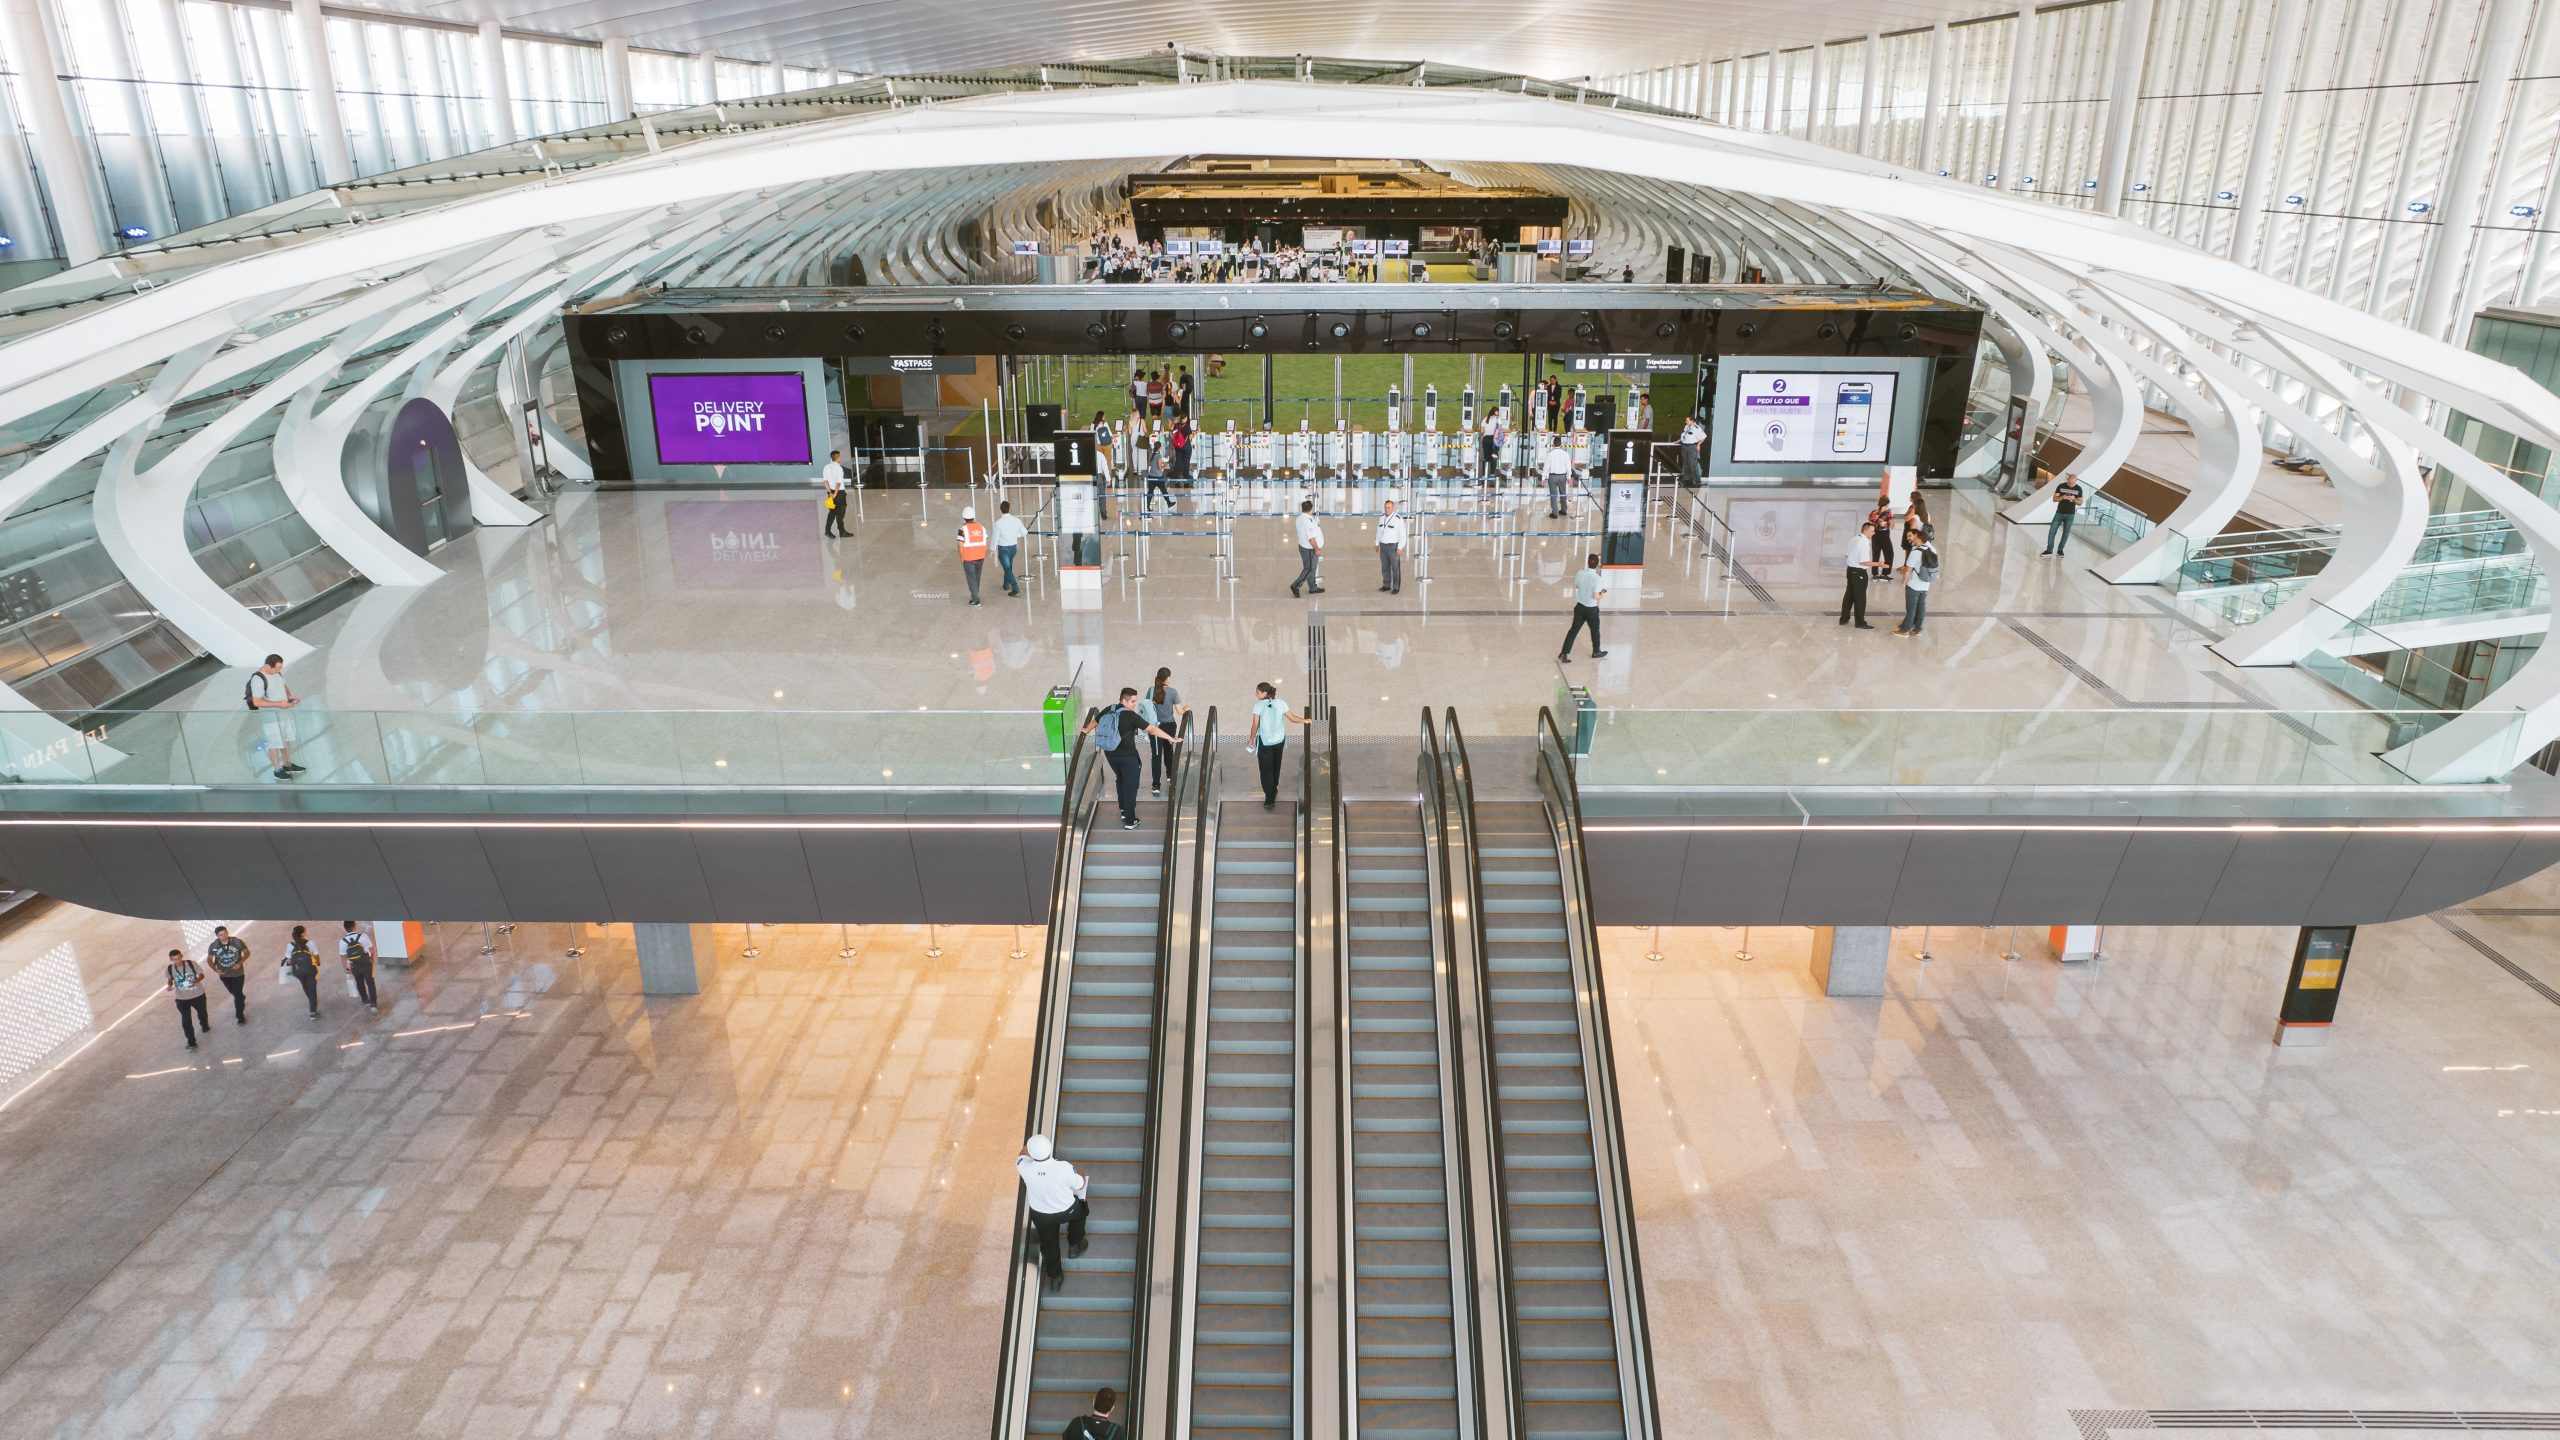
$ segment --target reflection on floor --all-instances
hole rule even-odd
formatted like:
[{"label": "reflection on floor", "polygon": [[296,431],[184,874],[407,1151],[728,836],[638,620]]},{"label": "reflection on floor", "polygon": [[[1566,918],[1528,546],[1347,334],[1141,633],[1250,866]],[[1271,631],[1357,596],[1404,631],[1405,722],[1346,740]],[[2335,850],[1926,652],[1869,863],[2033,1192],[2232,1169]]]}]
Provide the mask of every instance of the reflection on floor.
[{"label": "reflection on floor", "polygon": [[478,927],[438,926],[419,964],[385,971],[378,1019],[325,987],[318,1022],[273,982],[278,927],[254,926],[247,1027],[222,1014],[200,1053],[184,1050],[156,967],[182,927],[64,910],[0,943],[8,963],[73,942],[94,1014],[124,1023],[20,1076],[0,1124],[0,1433],[31,1436],[676,1435],[983,1437],[1006,1272],[1037,960],[1013,960],[1014,931],[942,929],[933,959],[923,931],[853,929],[854,959],[837,929],[757,929],[752,962],[739,927],[709,928],[719,958],[700,998],[643,999],[626,930],[581,928],[577,960],[564,926],[528,926],[487,938]]},{"label": "reflection on floor", "polygon": [[[1838,627],[1842,556],[1862,502],[1859,493],[1739,491],[1711,498],[1741,528],[1742,571],[1732,577],[1667,518],[1654,529],[1635,608],[1606,615],[1608,658],[1556,665],[1575,570],[1596,544],[1590,502],[1552,523],[1537,502],[1492,514],[1469,505],[1422,518],[1404,592],[1382,595],[1370,520],[1348,515],[1327,522],[1326,595],[1291,600],[1296,560],[1271,486],[1262,516],[1235,522],[1231,581],[1197,519],[1173,515],[1146,547],[1111,545],[1098,611],[1062,611],[1053,576],[1026,558],[1027,597],[1004,597],[990,568],[983,607],[968,606],[951,538],[965,492],[869,492],[852,541],[823,541],[815,499],[776,492],[570,493],[531,531],[479,531],[436,555],[448,578],[420,590],[371,590],[297,632],[321,650],[287,672],[314,708],[477,711],[613,709],[1035,709],[1048,688],[1081,671],[1088,698],[1147,683],[1162,664],[1193,705],[1244,709],[1261,679],[1303,701],[1311,619],[1323,622],[1332,700],[1347,734],[1407,736],[1420,706],[1461,704],[1474,731],[1525,736],[1565,679],[1590,686],[1602,706],[2109,709],[2165,704],[2335,709],[2343,702],[2315,679],[2291,670],[2237,671],[2204,650],[2217,632],[2166,610],[2150,587],[2111,588],[2087,571],[2102,557],[2084,542],[2060,559],[2038,555],[2044,531],[1998,521],[1990,496],[1975,487],[1929,493],[1946,564],[1922,641],[1891,639],[1903,599],[1890,584],[1871,596],[1875,633]],[[238,679],[210,679],[176,703],[237,712]],[[1523,539],[1491,538],[1513,513],[1526,518]]]},{"label": "reflection on floor", "polygon": [[[715,962],[700,998],[643,999],[625,931],[531,927],[437,927],[419,964],[387,971],[378,1020],[328,989],[317,1023],[271,977],[277,927],[254,925],[250,1021],[187,1053],[158,982],[158,952],[203,930],[58,909],[0,939],[0,1033],[32,1035],[61,993],[11,983],[70,957],[87,1019],[0,1083],[0,1432],[45,1437],[774,1435],[980,1438],[987,1421],[1037,985],[1012,931],[796,930],[712,928]],[[1610,931],[1604,945],[1666,1435],[2063,1438],[2077,1410],[2308,1406],[2560,1410],[2549,1337],[2560,1332],[2560,1011],[2519,976],[2560,984],[2560,880],[2541,879],[2446,915],[2362,932],[2328,1047],[2278,1052],[2268,1041],[2292,937],[2270,930],[2111,930],[2103,962],[2062,968],[2035,935],[1943,929],[1898,935],[1888,998],[1829,1001],[1812,992],[1802,930],[1713,931]]]}]

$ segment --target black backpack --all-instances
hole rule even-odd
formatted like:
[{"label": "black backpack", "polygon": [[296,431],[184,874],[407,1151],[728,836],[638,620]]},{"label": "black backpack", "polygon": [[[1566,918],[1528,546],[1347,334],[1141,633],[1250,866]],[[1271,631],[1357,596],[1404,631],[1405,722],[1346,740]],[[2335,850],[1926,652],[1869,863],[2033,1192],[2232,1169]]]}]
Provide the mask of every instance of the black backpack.
[{"label": "black backpack", "polygon": [[1060,1440],[1120,1440],[1127,1432],[1119,1423],[1086,1414],[1071,1419],[1062,1430]]},{"label": "black backpack", "polygon": [[246,708],[253,712],[259,708],[256,703],[255,688],[255,681],[257,672],[253,672],[252,676],[244,682],[244,704]]}]

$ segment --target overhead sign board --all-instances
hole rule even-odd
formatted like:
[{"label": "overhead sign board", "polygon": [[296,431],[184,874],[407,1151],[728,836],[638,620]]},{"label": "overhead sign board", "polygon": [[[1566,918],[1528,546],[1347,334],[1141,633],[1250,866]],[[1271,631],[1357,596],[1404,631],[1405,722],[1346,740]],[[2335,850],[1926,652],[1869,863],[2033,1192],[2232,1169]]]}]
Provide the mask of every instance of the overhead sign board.
[{"label": "overhead sign board", "polygon": [[859,375],[882,375],[975,374],[977,367],[976,356],[891,356],[846,356],[844,363],[847,373]]},{"label": "overhead sign board", "polygon": [[1605,354],[1601,355],[1578,355],[1562,357],[1569,371],[1591,373],[1628,373],[1647,374],[1686,373],[1694,368],[1695,357],[1682,355]]}]

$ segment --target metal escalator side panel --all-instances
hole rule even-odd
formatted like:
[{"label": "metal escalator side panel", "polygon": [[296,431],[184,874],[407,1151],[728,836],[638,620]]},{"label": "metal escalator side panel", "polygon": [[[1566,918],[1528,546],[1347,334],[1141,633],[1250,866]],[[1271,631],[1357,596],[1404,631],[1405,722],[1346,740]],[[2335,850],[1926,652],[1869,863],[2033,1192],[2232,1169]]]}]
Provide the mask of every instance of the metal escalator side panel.
[{"label": "metal escalator side panel", "polygon": [[1487,1008],[1482,884],[1478,868],[1473,772],[1455,710],[1450,709],[1436,738],[1425,716],[1425,737],[1437,757],[1444,818],[1442,856],[1451,964],[1446,979],[1454,1025],[1453,1089],[1465,1172],[1462,1223],[1452,1230],[1464,1234],[1465,1303],[1477,1365],[1474,1390],[1477,1435],[1500,1438],[1516,1435],[1521,1406],[1517,1357],[1511,1327],[1511,1272],[1503,1238],[1508,1233],[1501,1138],[1495,1101],[1491,1021]]},{"label": "metal escalator side panel", "polygon": [[[1060,839],[1053,866],[1048,926],[1043,946],[1043,979],[1024,1137],[1053,1128],[1060,1093],[1072,979],[1073,933],[1078,920],[1083,863],[1095,816],[1092,793],[1101,762],[1080,734],[1073,743],[1064,771]],[[990,1440],[1018,1440],[1028,1432],[1033,1354],[1037,1336],[1040,1279],[1036,1267],[1013,1264],[1000,1336],[999,1373]],[[1029,1225],[1027,1203],[1018,1193],[1014,1223],[1006,1244],[1018,1246]]]},{"label": "metal escalator side panel", "polygon": [[[1174,1369],[1163,1378],[1170,1397],[1168,1434],[1190,1434],[1198,1312],[1199,1222],[1202,1184],[1200,1146],[1205,1143],[1206,1084],[1200,1072],[1205,1064],[1205,1045],[1191,1047],[1181,1096],[1183,1172],[1180,1187],[1179,1293],[1172,1350]],[[1197,763],[1200,782],[1193,800],[1192,917],[1189,928],[1187,966],[1194,979],[1189,1035],[1206,1036],[1211,995],[1205,980],[1215,921],[1215,883],[1211,871],[1216,862],[1220,810],[1215,792],[1216,711],[1213,706],[1198,733]],[[1184,799],[1177,786],[1176,807]]]},{"label": "metal escalator side panel", "polygon": [[1349,1221],[1343,1210],[1347,1176],[1344,1151],[1349,1099],[1344,1030],[1341,803],[1336,714],[1330,706],[1321,717],[1322,735],[1309,734],[1303,757],[1298,880],[1300,954],[1298,1154],[1299,1222],[1294,1244],[1298,1274],[1295,1350],[1299,1385],[1293,1434],[1336,1440],[1348,1431],[1356,1358],[1350,1352]]},{"label": "metal escalator side panel", "polygon": [[1187,1108],[1196,1083],[1193,1015],[1195,932],[1201,897],[1204,781],[1214,772],[1214,708],[1200,725],[1182,720],[1159,863],[1153,1050],[1144,1112],[1143,1183],[1130,1354],[1128,1421],[1133,1438],[1183,1434],[1175,1416],[1177,1402],[1188,1391],[1189,1339],[1181,1318],[1188,1306],[1184,1267],[1194,1248],[1185,1242],[1196,1215],[1187,1202],[1192,1158]]},{"label": "metal escalator side panel", "polygon": [[1604,1248],[1610,1268],[1610,1293],[1621,1406],[1631,1436],[1655,1440],[1661,1429],[1644,1298],[1641,1267],[1595,918],[1591,905],[1587,847],[1570,755],[1551,713],[1542,707],[1539,717],[1538,772],[1558,850],[1568,952],[1572,960],[1585,1069],[1585,1087]]}]

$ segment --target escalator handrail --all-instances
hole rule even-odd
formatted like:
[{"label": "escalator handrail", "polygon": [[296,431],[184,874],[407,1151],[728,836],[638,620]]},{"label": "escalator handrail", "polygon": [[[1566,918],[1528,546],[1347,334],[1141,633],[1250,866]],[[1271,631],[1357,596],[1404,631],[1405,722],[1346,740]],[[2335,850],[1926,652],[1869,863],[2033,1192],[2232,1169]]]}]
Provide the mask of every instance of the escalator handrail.
[{"label": "escalator handrail", "polygon": [[[1043,977],[1029,1096],[1024,1137],[1053,1130],[1064,1061],[1064,1034],[1069,1006],[1074,932],[1080,910],[1080,880],[1094,815],[1092,794],[1100,766],[1099,757],[1081,730],[1071,744],[1063,781],[1060,837],[1054,861],[1046,933],[1042,947]],[[1039,1273],[1037,1267],[1012,1263],[1004,1315],[991,1440],[1021,1440],[1029,1425],[1031,1360],[1037,1336]],[[1018,1193],[1015,1220],[1006,1243],[1018,1246],[1029,1225],[1027,1199]],[[1100,712],[1090,709],[1084,717],[1089,724]]]},{"label": "escalator handrail", "polygon": [[1556,831],[1565,908],[1565,928],[1578,999],[1577,1008],[1585,1053],[1586,1091],[1606,1256],[1612,1262],[1611,1307],[1616,1336],[1622,1405],[1631,1438],[1653,1440],[1660,1432],[1636,1229],[1599,952],[1582,815],[1567,746],[1549,708],[1540,707],[1537,741],[1538,775]]},{"label": "escalator handrail", "polygon": [[1192,859],[1194,896],[1191,921],[1192,1035],[1203,1040],[1192,1047],[1183,1102],[1185,1168],[1180,1190],[1181,1217],[1177,1315],[1180,1329],[1172,1351],[1177,1368],[1169,1380],[1173,1435],[1189,1432],[1197,1330],[1198,1280],[1203,1147],[1205,1143],[1207,974],[1213,942],[1215,895],[1214,871],[1218,829],[1217,770],[1218,714],[1213,706],[1191,732],[1198,751],[1184,761],[1196,770],[1194,825],[1198,839]]},{"label": "escalator handrail", "polygon": [[[1454,861],[1468,915],[1466,938],[1470,971],[1462,976],[1453,964],[1452,981],[1476,999],[1472,1006],[1459,1006],[1462,1015],[1472,1010],[1474,1049],[1481,1060],[1477,1080],[1480,1091],[1481,1135],[1484,1160],[1481,1180],[1470,1179],[1486,1192],[1485,1215],[1470,1218],[1491,1225],[1487,1239],[1496,1294],[1488,1315],[1481,1305],[1477,1312],[1477,1343],[1490,1362],[1481,1391],[1484,1398],[1483,1431],[1487,1436],[1507,1434],[1525,1408],[1516,1358],[1519,1350],[1513,1296],[1517,1289],[1507,1239],[1511,1226],[1503,1177],[1503,1147],[1496,1096],[1495,1052],[1473,771],[1455,708],[1444,712],[1444,780],[1460,838]],[[1502,1414],[1492,1413],[1498,1401]]]},{"label": "escalator handrail", "polygon": [[[1292,1327],[1300,1385],[1293,1434],[1336,1440],[1354,1430],[1353,1389],[1357,1360],[1353,1351],[1349,1129],[1347,854],[1336,711],[1325,708],[1320,736],[1310,729],[1304,760],[1299,885],[1301,968],[1308,1000],[1326,999],[1327,1033],[1318,1033],[1315,1003],[1296,1006],[1301,1104],[1297,1105],[1299,1223],[1295,1228],[1296,1293],[1301,1299]],[[1329,1133],[1319,1141],[1315,1129],[1320,1104],[1330,1116]]]},{"label": "escalator handrail", "polygon": [[[1205,1047],[1189,1043],[1196,1036],[1191,1013],[1197,968],[1197,928],[1188,923],[1200,903],[1203,855],[1197,810],[1186,816],[1185,801],[1207,794],[1203,780],[1215,762],[1197,742],[1204,730],[1186,714],[1177,722],[1173,782],[1161,848],[1152,1026],[1154,1063],[1149,1076],[1141,1165],[1146,1178],[1135,1255],[1129,1380],[1131,1440],[1183,1433],[1175,1418],[1177,1405],[1187,1405],[1191,1370],[1188,1327],[1180,1322],[1190,1308],[1185,1257],[1196,1257],[1196,1244],[1189,1243],[1198,1212],[1187,1203],[1189,1189],[1196,1181],[1191,1152],[1197,1133],[1189,1122],[1190,1096],[1204,1083],[1196,1068],[1205,1058]],[[1168,1137],[1168,1101],[1183,1105],[1182,1124]],[[1177,964],[1185,983],[1176,990]]]},{"label": "escalator handrail", "polygon": [[1482,1365],[1506,1368],[1507,1331],[1493,1326],[1493,1339],[1481,1345],[1473,1342],[1479,1328],[1472,1277],[1475,1233],[1472,1221],[1473,1157],[1466,1140],[1457,1039],[1458,1013],[1454,992],[1459,965],[1473,966],[1472,946],[1460,947],[1457,915],[1462,902],[1471,921],[1472,903],[1452,894],[1449,829],[1455,822],[1447,763],[1428,707],[1422,711],[1417,769],[1435,981],[1433,991],[1441,1094],[1445,1202],[1449,1217],[1450,1281],[1459,1436],[1466,1437],[1497,1433],[1479,1423]]}]

